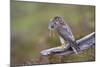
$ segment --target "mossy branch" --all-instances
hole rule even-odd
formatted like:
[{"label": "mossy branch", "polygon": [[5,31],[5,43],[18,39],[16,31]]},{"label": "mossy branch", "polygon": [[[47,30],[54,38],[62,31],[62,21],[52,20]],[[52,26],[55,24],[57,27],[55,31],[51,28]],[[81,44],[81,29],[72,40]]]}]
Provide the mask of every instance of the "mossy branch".
[{"label": "mossy branch", "polygon": [[[71,48],[69,43],[67,44],[66,45],[63,50],[61,47],[56,47],[44,50],[43,50],[40,52],[42,56],[47,56],[52,54],[55,55],[66,55],[75,54],[73,50]],[[91,34],[87,35],[84,37],[78,40],[76,40],[76,42],[80,48],[80,49],[79,53],[86,49],[91,48],[89,47],[94,46],[95,40],[95,32],[92,32],[94,33],[89,33]]]}]

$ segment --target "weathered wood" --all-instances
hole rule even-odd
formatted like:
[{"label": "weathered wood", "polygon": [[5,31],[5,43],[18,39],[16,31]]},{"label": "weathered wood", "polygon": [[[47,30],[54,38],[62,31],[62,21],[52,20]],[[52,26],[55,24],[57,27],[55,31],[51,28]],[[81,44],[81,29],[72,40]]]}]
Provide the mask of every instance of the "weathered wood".
[{"label": "weathered wood", "polygon": [[[56,47],[44,50],[43,49],[40,53],[42,54],[40,55],[47,56],[51,54],[58,55],[64,55],[75,54],[71,48],[69,43],[65,45],[63,50],[61,47]],[[80,48],[80,49],[79,53],[83,50],[90,48],[92,46],[94,46],[95,42],[95,32],[92,33],[78,40],[76,40],[76,42]]]}]

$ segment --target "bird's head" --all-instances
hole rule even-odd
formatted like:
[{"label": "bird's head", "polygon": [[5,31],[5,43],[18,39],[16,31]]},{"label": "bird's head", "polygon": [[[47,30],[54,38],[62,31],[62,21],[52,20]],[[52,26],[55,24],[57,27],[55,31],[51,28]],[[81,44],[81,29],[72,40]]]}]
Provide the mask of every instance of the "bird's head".
[{"label": "bird's head", "polygon": [[58,26],[59,26],[64,23],[63,20],[63,18],[59,16],[56,16],[50,20],[48,24],[48,28],[50,31],[50,33],[58,28]]}]

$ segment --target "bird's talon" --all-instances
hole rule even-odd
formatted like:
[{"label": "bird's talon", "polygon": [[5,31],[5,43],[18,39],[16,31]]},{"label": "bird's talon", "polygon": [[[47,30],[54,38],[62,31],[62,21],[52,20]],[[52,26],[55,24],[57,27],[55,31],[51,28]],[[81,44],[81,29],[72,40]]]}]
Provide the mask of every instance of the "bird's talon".
[{"label": "bird's talon", "polygon": [[65,46],[63,45],[60,46],[63,50]]}]

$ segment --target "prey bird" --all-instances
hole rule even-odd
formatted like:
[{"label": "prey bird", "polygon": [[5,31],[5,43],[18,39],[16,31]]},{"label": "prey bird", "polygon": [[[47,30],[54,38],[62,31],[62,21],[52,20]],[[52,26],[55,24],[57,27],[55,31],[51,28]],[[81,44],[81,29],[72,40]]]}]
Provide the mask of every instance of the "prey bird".
[{"label": "prey bird", "polygon": [[48,24],[48,29],[51,31],[56,31],[57,32],[61,43],[61,47],[64,48],[65,44],[65,42],[66,40],[69,44],[70,42],[70,45],[73,50],[77,55],[78,53],[78,52],[80,49],[76,42],[74,37],[70,28],[65,22],[62,17],[58,16],[54,16],[56,17],[52,18]]}]

